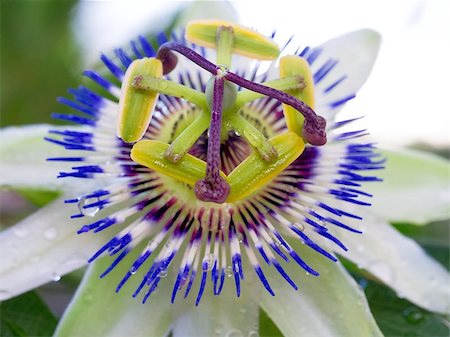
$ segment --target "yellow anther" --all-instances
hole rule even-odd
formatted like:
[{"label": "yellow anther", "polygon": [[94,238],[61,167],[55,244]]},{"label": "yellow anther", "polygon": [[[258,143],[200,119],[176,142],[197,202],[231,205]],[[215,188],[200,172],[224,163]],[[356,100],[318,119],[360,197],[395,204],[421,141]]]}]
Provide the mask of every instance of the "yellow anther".
[{"label": "yellow anther", "polygon": [[119,111],[117,133],[118,137],[129,143],[136,142],[142,138],[148,128],[154,108],[158,99],[159,93],[155,91],[143,90],[139,88],[139,80],[143,78],[142,76],[162,77],[162,62],[155,58],[145,58],[133,61],[126,71],[122,84],[120,101],[119,102]]},{"label": "yellow anther", "polygon": [[210,48],[217,48],[217,34],[219,27],[231,27],[234,34],[234,42],[232,51],[237,54],[243,55],[252,58],[262,60],[272,60],[277,58],[280,52],[279,47],[272,40],[257,32],[247,28],[231,22],[220,20],[201,20],[188,23],[186,30],[186,39],[198,45]]},{"label": "yellow anther", "polygon": [[[165,175],[190,185],[194,186],[196,182],[204,178],[206,171],[206,162],[189,154],[185,154],[177,163],[174,163],[170,160],[166,158],[165,154],[170,145],[166,144],[166,143],[154,140],[142,140],[134,145],[131,152],[131,157],[133,161],[144,166],[152,169]],[[221,172],[221,177],[226,178],[225,173]]]},{"label": "yellow anther", "polygon": [[303,139],[291,132],[275,136],[270,141],[279,155],[276,158],[269,162],[262,159],[260,155],[254,153],[248,157],[228,175],[227,180],[231,188],[230,193],[226,202],[234,202],[245,198],[259,189],[268,183],[279,174],[295,160],[303,151],[305,145]]},{"label": "yellow anther", "polygon": [[[304,88],[297,90],[292,90],[286,92],[304,102],[314,110],[314,84],[312,75],[307,61],[299,56],[293,55],[280,57],[280,78],[283,78],[295,76],[299,76],[303,78]],[[301,134],[304,118],[299,112],[289,105],[283,104],[283,109],[288,129],[293,132],[301,136]]]}]

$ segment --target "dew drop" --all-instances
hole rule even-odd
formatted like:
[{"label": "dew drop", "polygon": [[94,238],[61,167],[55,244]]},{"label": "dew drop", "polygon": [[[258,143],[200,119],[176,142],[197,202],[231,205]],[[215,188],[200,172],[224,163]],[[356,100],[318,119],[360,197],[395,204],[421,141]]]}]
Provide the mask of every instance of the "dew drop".
[{"label": "dew drop", "polygon": [[29,233],[27,229],[23,226],[15,226],[14,228],[13,226],[13,231],[14,235],[15,235],[20,238],[27,236]]},{"label": "dew drop", "polygon": [[53,281],[57,282],[61,280],[61,275],[55,273],[55,274],[52,275],[52,277]]},{"label": "dew drop", "polygon": [[48,227],[44,232],[44,237],[49,240],[54,240],[57,236],[58,232],[57,232],[56,228],[52,227]]},{"label": "dew drop", "polygon": [[223,64],[219,64],[218,67],[220,71],[224,72],[228,72],[229,68],[228,70],[228,66]]},{"label": "dew drop", "polygon": [[237,236],[237,238],[239,243],[243,243],[243,237],[242,233],[238,233]]},{"label": "dew drop", "polygon": [[147,244],[147,249],[151,250],[151,247],[153,243],[153,240],[150,240]]},{"label": "dew drop", "polygon": [[241,135],[240,132],[239,132],[236,130],[234,130],[235,135],[238,137],[242,136]]},{"label": "dew drop", "polygon": [[135,275],[137,272],[137,268],[133,267],[130,269],[130,273],[133,275]]},{"label": "dew drop", "polygon": [[163,278],[165,278],[168,274],[168,273],[167,269],[161,269],[158,275],[158,277]]},{"label": "dew drop", "polygon": [[84,295],[83,298],[85,302],[91,302],[93,299],[93,295],[91,291],[87,291]]},{"label": "dew drop", "polygon": [[234,329],[232,330],[231,330],[227,333],[226,337],[243,337],[243,335],[241,331]]},{"label": "dew drop", "polygon": [[227,278],[228,277],[232,277],[233,275],[233,271],[232,266],[227,266],[226,271]]},{"label": "dew drop", "polygon": [[305,229],[304,225],[300,223],[295,223],[294,226],[299,230],[303,232]]},{"label": "dew drop", "polygon": [[212,270],[214,262],[214,258],[215,258],[214,254],[210,253],[208,254],[206,254],[203,260],[203,263],[206,264],[206,270],[208,271]]},{"label": "dew drop", "polygon": [[78,199],[78,201],[77,205],[80,212],[82,214],[86,216],[93,217],[99,212],[100,208],[101,207],[96,207],[84,208],[85,205],[93,202],[97,202],[100,200],[97,198],[92,201],[84,196],[80,196]]},{"label": "dew drop", "polygon": [[248,337],[258,337],[260,336],[258,332],[254,330],[251,330],[250,332],[249,330]]},{"label": "dew drop", "polygon": [[215,326],[213,331],[216,335],[220,336],[219,335],[222,333],[223,329],[221,325],[216,325],[218,326]]},{"label": "dew drop", "polygon": [[414,324],[418,324],[419,323],[425,319],[425,315],[420,311],[416,308],[412,307],[405,309],[402,314],[403,314],[404,318],[410,323]]}]

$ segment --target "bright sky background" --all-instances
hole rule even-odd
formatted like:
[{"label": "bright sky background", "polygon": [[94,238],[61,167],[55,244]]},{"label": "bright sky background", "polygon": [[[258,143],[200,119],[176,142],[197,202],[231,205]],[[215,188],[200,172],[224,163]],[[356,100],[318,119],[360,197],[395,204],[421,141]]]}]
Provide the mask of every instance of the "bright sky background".
[{"label": "bright sky background", "polygon": [[[363,27],[375,29],[383,35],[383,42],[377,63],[369,80],[353,101],[346,105],[345,111],[365,115],[364,126],[368,127],[373,138],[382,144],[404,145],[420,141],[439,146],[450,144],[450,106],[448,98],[450,94],[450,0],[424,1],[403,0],[377,1],[320,1],[316,0],[300,1],[266,1],[248,0],[232,2],[237,10],[242,23],[256,28],[262,32],[268,32],[274,29],[287,34],[294,34],[306,44],[314,45],[340,34]],[[86,63],[92,63],[100,51],[109,51],[115,46],[125,45],[129,40],[163,22],[182,1],[152,0],[142,1],[130,0],[126,1],[83,1],[77,10],[74,26],[83,45],[86,49]]]}]

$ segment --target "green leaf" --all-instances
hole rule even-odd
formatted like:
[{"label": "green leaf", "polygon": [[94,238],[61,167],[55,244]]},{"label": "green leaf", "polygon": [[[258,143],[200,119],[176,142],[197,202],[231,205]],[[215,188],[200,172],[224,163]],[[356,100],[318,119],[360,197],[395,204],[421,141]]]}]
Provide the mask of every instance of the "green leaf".
[{"label": "green leaf", "polygon": [[18,188],[17,189],[13,188],[14,191],[18,193],[34,205],[38,207],[41,207],[49,203],[59,197],[61,193],[59,191],[53,190],[32,189]]},{"label": "green leaf", "polygon": [[386,337],[443,337],[449,336],[450,331],[445,322],[445,318],[439,315],[428,312],[412,304],[406,300],[397,298],[392,290],[375,282],[368,281],[365,291],[372,312],[380,328]]},{"label": "green leaf", "polygon": [[259,320],[259,331],[260,337],[283,337],[283,335],[281,332],[265,311],[261,309],[260,311]]},{"label": "green leaf", "polygon": [[57,320],[36,293],[32,292],[28,292],[20,296],[1,303],[0,308],[1,313],[0,318],[0,334],[2,337],[17,336],[51,336],[53,333],[57,323]]}]

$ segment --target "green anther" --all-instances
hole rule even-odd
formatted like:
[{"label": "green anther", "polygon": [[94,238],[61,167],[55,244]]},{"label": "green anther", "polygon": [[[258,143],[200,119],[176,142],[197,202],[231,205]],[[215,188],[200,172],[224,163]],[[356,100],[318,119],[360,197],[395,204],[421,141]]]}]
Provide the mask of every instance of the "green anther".
[{"label": "green anther", "polygon": [[162,77],[162,62],[155,58],[144,58],[133,61],[126,71],[122,84],[121,95],[119,102],[119,113],[117,131],[117,135],[126,142],[131,143],[135,142],[141,139],[145,133],[151,120],[152,113],[160,94],[156,91],[137,90],[133,85],[137,77],[143,76]]},{"label": "green anther", "polygon": [[233,54],[234,53],[242,55],[255,59],[262,60],[273,60],[277,58],[280,52],[278,46],[270,39],[252,30],[231,22],[220,20],[200,20],[190,22],[186,27],[186,31],[185,35],[187,40],[201,46],[212,48],[216,48],[217,40],[217,31],[222,27],[232,27],[234,34]]},{"label": "green anther", "polygon": [[233,52],[234,42],[234,32],[232,27],[228,26],[222,26],[218,28],[216,41],[217,55],[216,63],[228,67],[228,69],[231,65],[231,60]]},{"label": "green anther", "polygon": [[[236,85],[228,81],[224,81],[224,89],[222,102],[223,116],[227,115],[230,111],[234,111],[236,104],[237,90]],[[213,93],[214,83],[214,76],[207,83],[205,93],[208,106],[210,109],[212,106]]]},{"label": "green anther", "polygon": [[[304,80],[304,88],[301,90],[288,90],[286,92],[304,102],[314,110],[314,81],[307,61],[299,56],[291,55],[280,57],[280,79],[288,78],[294,76],[301,76]],[[301,136],[301,133],[304,121],[304,117],[299,112],[289,105],[283,104],[283,110],[285,117],[287,126],[289,130],[296,133]]]},{"label": "green anther", "polygon": [[263,161],[268,162],[272,161],[277,158],[278,155],[276,149],[262,133],[243,117],[237,114],[235,114],[226,119],[225,123],[229,124],[233,129],[246,139],[246,140],[259,155]]},{"label": "green anther", "polygon": [[194,104],[203,109],[207,107],[205,95],[201,92],[181,84],[164,79],[150,76],[141,76],[136,77],[132,84],[132,85],[136,90],[152,92],[154,91],[171,96],[181,98],[186,100]]},{"label": "green anther", "polygon": [[[196,182],[204,178],[206,171],[206,163],[202,160],[195,157],[189,154],[184,155],[179,162],[175,164],[166,158],[165,154],[169,146],[168,144],[154,140],[142,140],[134,145],[131,151],[131,156],[132,160],[139,164],[152,169],[165,175],[192,186],[194,186]],[[226,178],[225,173],[221,172],[221,177]]]},{"label": "green anther", "polygon": [[[296,91],[300,91],[305,88],[304,78],[300,76],[289,76],[284,78],[266,82],[262,83],[264,85],[285,92]],[[265,96],[259,93],[249,90],[243,90],[238,93],[236,101],[237,106],[242,106],[254,100]]]},{"label": "green anther", "polygon": [[203,133],[209,126],[210,116],[206,112],[201,112],[200,115],[179,134],[168,148],[164,154],[165,158],[166,158],[172,162],[175,163],[179,162]]},{"label": "green anther", "polygon": [[228,175],[227,180],[231,188],[230,193],[226,202],[233,202],[244,199],[268,183],[300,156],[304,149],[305,145],[302,138],[291,132],[290,132],[273,137],[270,141],[278,153],[278,157],[274,160],[270,162],[264,161],[260,156],[253,154],[247,158]]}]

